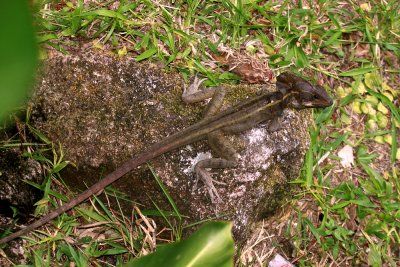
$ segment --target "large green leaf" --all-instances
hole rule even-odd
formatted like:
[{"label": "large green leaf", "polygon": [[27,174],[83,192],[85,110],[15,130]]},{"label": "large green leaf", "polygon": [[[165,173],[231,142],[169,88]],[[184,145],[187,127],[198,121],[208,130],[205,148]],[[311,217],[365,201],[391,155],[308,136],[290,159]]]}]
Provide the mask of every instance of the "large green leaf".
[{"label": "large green leaf", "polygon": [[210,267],[227,267],[233,266],[234,243],[231,234],[231,230],[232,224],[228,222],[212,222],[204,225],[186,240],[156,248],[158,250],[154,253],[138,259],[126,265],[128,267],[137,267],[141,266],[152,267],[166,266],[173,267],[201,267],[205,266]]},{"label": "large green leaf", "polygon": [[29,1],[2,1],[0,5],[0,34],[1,38],[0,47],[0,121],[1,123],[7,114],[19,105],[23,104],[24,100],[29,96],[29,90],[32,87],[33,75],[36,65],[37,55],[37,49],[32,20],[29,8]]}]

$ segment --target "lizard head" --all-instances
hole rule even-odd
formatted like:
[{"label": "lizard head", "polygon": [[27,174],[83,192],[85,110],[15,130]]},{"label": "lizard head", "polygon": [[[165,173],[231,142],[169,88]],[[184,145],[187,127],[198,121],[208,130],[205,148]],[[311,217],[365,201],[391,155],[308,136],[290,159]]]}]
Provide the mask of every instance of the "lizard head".
[{"label": "lizard head", "polygon": [[323,87],[318,85],[313,85],[309,82],[298,76],[292,73],[288,72],[284,72],[277,77],[277,89],[284,95],[291,93],[294,95],[289,100],[289,106],[297,109],[308,108],[329,107],[333,102]]}]

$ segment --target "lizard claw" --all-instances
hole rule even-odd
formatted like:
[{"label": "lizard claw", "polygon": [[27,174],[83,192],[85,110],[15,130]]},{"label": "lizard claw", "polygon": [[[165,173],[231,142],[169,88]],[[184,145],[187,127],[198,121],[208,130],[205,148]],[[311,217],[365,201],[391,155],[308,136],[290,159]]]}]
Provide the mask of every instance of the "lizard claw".
[{"label": "lizard claw", "polygon": [[194,189],[197,185],[198,180],[201,179],[207,188],[208,192],[209,195],[212,203],[218,203],[222,202],[222,200],[218,193],[218,192],[214,185],[214,182],[218,184],[225,184],[225,183],[217,181],[211,178],[211,177],[208,172],[203,169],[199,168],[196,171],[196,178],[197,176]]},{"label": "lizard claw", "polygon": [[186,88],[186,85],[183,94],[183,96],[191,95],[197,93],[199,90],[200,85],[208,78],[198,79],[197,75],[196,75],[192,84],[190,84],[189,88]]}]

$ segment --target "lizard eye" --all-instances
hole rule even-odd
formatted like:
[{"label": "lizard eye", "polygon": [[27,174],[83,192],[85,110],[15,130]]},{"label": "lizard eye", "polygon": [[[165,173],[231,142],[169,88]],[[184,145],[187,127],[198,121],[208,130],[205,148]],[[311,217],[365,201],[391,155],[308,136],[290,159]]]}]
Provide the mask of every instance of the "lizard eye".
[{"label": "lizard eye", "polygon": [[315,100],[319,99],[319,96],[315,94],[313,96],[313,100]]}]

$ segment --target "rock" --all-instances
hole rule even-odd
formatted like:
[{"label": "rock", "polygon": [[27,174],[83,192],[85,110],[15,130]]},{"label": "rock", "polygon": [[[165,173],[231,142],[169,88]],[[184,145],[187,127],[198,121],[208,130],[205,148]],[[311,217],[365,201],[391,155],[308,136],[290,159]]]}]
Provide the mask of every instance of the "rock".
[{"label": "rock", "polygon": [[[39,200],[41,196],[41,191],[29,185],[26,181],[34,182],[40,184],[43,179],[43,172],[40,163],[30,158],[23,157],[20,149],[10,149],[6,150],[0,150],[0,233],[4,233],[6,230],[13,231],[20,229],[14,225],[12,219],[14,211],[10,208],[16,208],[18,211],[17,215],[19,219],[18,224],[25,223],[29,214],[33,212],[35,202]],[[17,262],[21,264],[26,263],[26,256],[23,249],[25,241],[21,240],[12,240],[4,250],[9,259],[13,262]],[[13,266],[10,261],[2,257],[0,252],[0,266]]]},{"label": "rock", "polygon": [[[66,159],[75,163],[77,168],[70,167],[61,174],[64,180],[75,188],[83,189],[97,181],[134,155],[144,150],[150,145],[198,121],[205,104],[186,105],[179,99],[185,84],[178,74],[161,70],[155,65],[146,63],[140,64],[128,59],[119,60],[112,56],[91,52],[77,55],[57,55],[43,62],[43,68],[32,103],[31,124],[55,142],[62,144]],[[211,151],[206,141],[200,141],[154,159],[150,164],[162,181],[188,223],[218,216],[222,219],[233,220],[235,225],[234,232],[237,240],[243,240],[252,232],[251,224],[272,213],[291,192],[288,182],[297,177],[309,142],[308,131],[309,111],[286,110],[277,128],[273,132],[268,131],[270,122],[263,124],[256,128],[239,135],[229,137],[241,155],[241,163],[238,168],[213,172],[213,178],[226,184],[215,186],[224,202],[215,204],[211,203],[206,190],[201,182],[194,189],[195,179],[191,171],[196,159]],[[142,166],[111,185],[126,194],[133,201],[141,203],[147,208],[154,208],[152,200],[163,210],[173,210],[147,166]],[[228,104],[264,88],[260,86],[239,86],[229,86]],[[129,213],[132,209],[130,202],[125,205]]]},{"label": "rock", "polygon": [[0,214],[9,216],[10,218],[13,212],[9,207],[13,207],[18,209],[20,217],[24,218],[32,211],[34,203],[40,199],[40,191],[29,185],[24,181],[29,181],[39,183],[43,180],[43,173],[40,164],[36,161],[27,157],[23,157],[21,151],[17,149],[10,149],[8,150],[0,150]]}]

